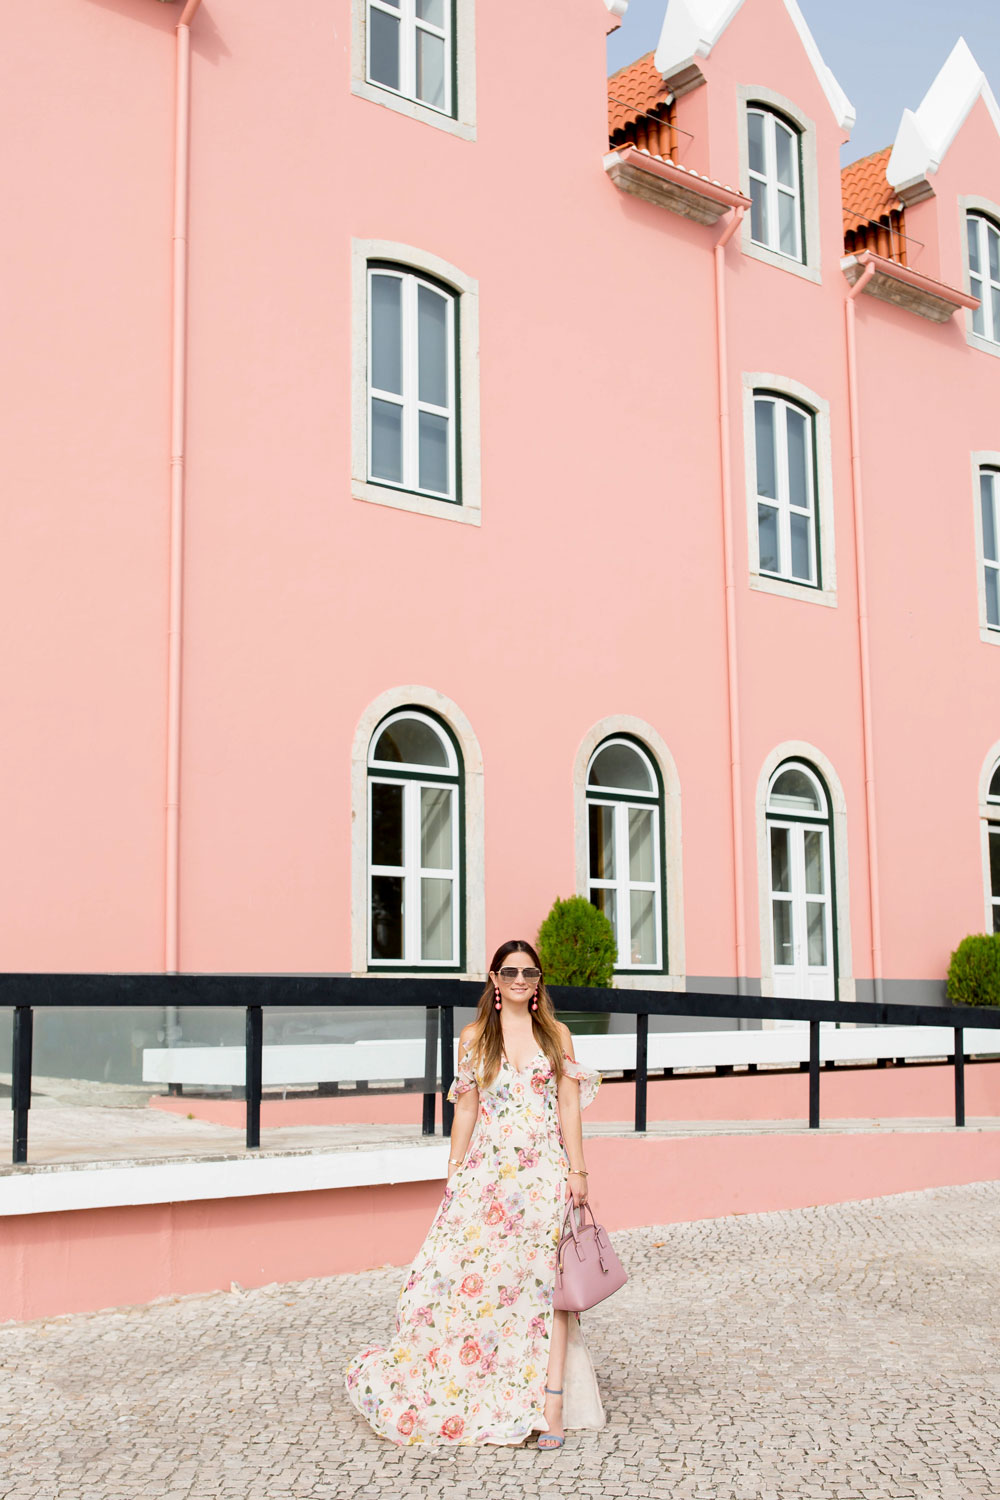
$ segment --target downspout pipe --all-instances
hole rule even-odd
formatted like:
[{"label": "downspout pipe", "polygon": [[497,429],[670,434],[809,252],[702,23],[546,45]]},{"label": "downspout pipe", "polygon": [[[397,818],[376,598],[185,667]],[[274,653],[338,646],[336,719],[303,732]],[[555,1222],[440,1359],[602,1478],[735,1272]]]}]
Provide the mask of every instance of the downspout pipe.
[{"label": "downspout pipe", "polygon": [[737,995],[746,994],[747,959],[742,784],[742,766],[739,673],[736,621],[734,542],[728,353],[725,272],[725,249],[744,219],[745,207],[738,206],[732,210],[725,228],[714,246],[718,399],[725,599],[727,688],[733,861],[733,896]]},{"label": "downspout pipe", "polygon": [[867,837],[867,850],[872,973],[875,1003],[884,1002],[879,867],[875,787],[869,623],[858,391],[855,302],[875,273],[876,265],[869,263],[848,294],[845,306],[855,560],[858,601],[858,638],[862,717]]},{"label": "downspout pipe", "polygon": [[189,177],[190,137],[190,26],[202,0],[187,0],[176,29],[176,54],[173,187],[170,436],[170,505],[169,516],[167,717],[165,832],[164,967],[167,973],[179,972],[179,863],[183,581],[186,421]]}]

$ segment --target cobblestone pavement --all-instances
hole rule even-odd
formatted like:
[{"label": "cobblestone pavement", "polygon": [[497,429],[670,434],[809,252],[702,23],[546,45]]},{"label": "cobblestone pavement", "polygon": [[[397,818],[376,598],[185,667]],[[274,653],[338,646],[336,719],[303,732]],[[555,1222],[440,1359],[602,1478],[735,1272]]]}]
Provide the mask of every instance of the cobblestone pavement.
[{"label": "cobblestone pavement", "polygon": [[609,1417],[604,1432],[570,1436],[563,1451],[544,1455],[535,1449],[400,1450],[375,1437],[345,1401],[340,1374],[349,1352],[389,1332],[400,1272],[391,1269],[0,1328],[0,1500],[347,1500],[351,1497],[481,1497],[497,1500],[670,1496],[672,1500],[987,1500],[1000,1496],[1000,1188],[1000,1181],[850,1204],[632,1231],[614,1237],[632,1276],[627,1288],[584,1318]]}]

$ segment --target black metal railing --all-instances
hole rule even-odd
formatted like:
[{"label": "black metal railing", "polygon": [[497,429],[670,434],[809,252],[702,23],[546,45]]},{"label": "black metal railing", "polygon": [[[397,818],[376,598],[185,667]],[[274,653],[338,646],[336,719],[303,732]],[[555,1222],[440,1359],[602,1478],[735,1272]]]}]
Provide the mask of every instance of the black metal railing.
[{"label": "black metal railing", "polygon": [[[449,1134],[454,1112],[446,1097],[454,1076],[454,1011],[476,1005],[482,988],[478,982],[439,978],[197,974],[10,974],[0,977],[0,1007],[13,1010],[12,1057],[13,1163],[27,1163],[32,1071],[33,1021],[35,1009],[71,1008],[180,1007],[187,1009],[236,1008],[245,1010],[246,1145],[259,1149],[262,1094],[263,1010],[357,1007],[374,1011],[391,1007],[420,1007],[426,1014],[422,1133],[435,1134],[437,1092],[442,1096],[442,1133]],[[965,1029],[995,1029],[1000,1055],[1000,1010],[965,1007],[781,999],[727,994],[553,988],[550,992],[557,1006],[576,1011],[636,1016],[636,1051],[634,1075],[634,1129],[646,1131],[649,1016],[744,1020],[789,1020],[809,1023],[808,1112],[810,1129],[820,1126],[820,1028],[823,1023],[845,1023],[869,1026],[944,1026],[953,1030],[955,1125],[965,1126]]]}]

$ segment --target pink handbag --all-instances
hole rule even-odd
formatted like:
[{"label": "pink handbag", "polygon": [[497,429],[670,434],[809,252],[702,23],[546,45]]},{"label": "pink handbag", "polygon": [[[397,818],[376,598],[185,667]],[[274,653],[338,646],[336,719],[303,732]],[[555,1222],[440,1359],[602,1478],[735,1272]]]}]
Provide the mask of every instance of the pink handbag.
[{"label": "pink handbag", "polygon": [[[588,1205],[583,1205],[578,1211],[581,1219],[578,1227],[571,1199],[567,1206],[558,1248],[554,1304],[556,1310],[579,1312],[593,1307],[624,1285],[628,1278],[610,1243],[606,1230],[597,1223]],[[585,1221],[589,1212],[591,1221],[589,1227]]]}]

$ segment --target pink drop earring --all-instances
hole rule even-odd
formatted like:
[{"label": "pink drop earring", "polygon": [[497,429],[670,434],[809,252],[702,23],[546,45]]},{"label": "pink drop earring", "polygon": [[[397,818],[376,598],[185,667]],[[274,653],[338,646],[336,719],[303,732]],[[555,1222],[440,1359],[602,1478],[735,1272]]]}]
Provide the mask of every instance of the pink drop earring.
[{"label": "pink drop earring", "polygon": [[531,1010],[536,1013],[538,1009],[538,991],[536,986],[531,1003]]},{"label": "pink drop earring", "polygon": [[495,1008],[497,1011],[501,1010],[501,1001],[499,988],[495,986]]}]

